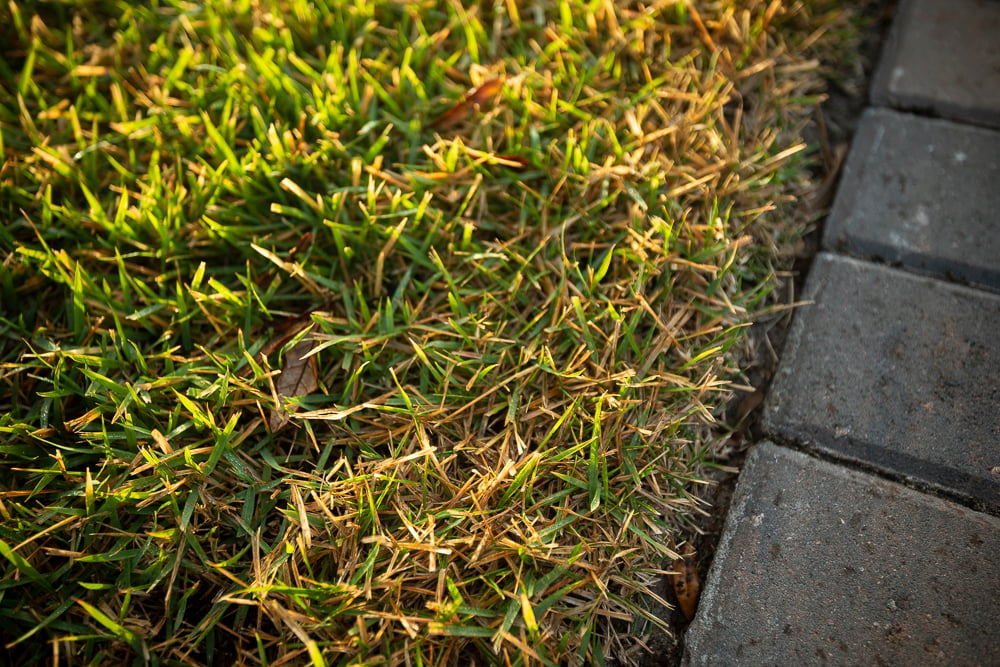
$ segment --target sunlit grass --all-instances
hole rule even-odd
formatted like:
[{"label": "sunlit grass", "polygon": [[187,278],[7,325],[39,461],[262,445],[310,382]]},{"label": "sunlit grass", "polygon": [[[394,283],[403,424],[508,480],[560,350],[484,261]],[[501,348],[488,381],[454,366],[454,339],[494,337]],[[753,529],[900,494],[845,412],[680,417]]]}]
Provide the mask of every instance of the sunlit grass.
[{"label": "sunlit grass", "polygon": [[0,638],[18,662],[202,664],[596,664],[634,644],[639,628],[665,624],[643,602],[705,510],[697,492],[721,435],[713,425],[737,372],[742,327],[768,305],[779,257],[805,226],[789,205],[808,185],[797,132],[822,89],[816,63],[806,57],[836,16],[800,3],[499,2],[489,6],[435,0],[407,3],[212,2],[9,3],[0,12],[8,37],[0,64],[0,253],[0,554]]}]

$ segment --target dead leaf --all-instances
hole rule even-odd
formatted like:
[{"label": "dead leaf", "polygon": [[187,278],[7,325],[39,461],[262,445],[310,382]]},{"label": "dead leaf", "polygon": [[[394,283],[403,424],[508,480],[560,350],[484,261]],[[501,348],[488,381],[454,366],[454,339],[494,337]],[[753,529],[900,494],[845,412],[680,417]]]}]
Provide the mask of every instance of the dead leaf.
[{"label": "dead leaf", "polygon": [[269,421],[269,425],[272,432],[276,432],[287,424],[290,418],[291,412],[283,403],[281,399],[291,397],[306,395],[316,390],[318,386],[317,376],[316,357],[309,355],[316,343],[312,340],[302,340],[292,347],[285,353],[283,367],[274,384],[274,389],[276,396],[278,407],[272,411]]},{"label": "dead leaf", "polygon": [[680,551],[681,558],[675,560],[672,567],[676,572],[673,579],[673,585],[675,594],[681,610],[687,620],[691,621],[694,617],[700,592],[700,581],[695,560],[695,553],[693,547],[687,542]]},{"label": "dead leaf", "polygon": [[[300,315],[281,318],[272,322],[273,329],[271,338],[265,345],[254,357],[256,362],[260,363],[272,354],[304,329],[312,325],[311,316],[314,310],[309,310]],[[253,371],[249,365],[244,367],[238,372],[241,377],[249,377]]]},{"label": "dead leaf", "polygon": [[759,388],[751,392],[743,394],[738,403],[736,409],[734,416],[734,423],[739,424],[751,414],[762,403],[767,393],[763,388]]},{"label": "dead leaf", "polygon": [[269,358],[272,354],[305,329],[313,325],[311,318],[313,310],[308,310],[297,316],[288,316],[272,321],[272,337],[255,357],[259,361],[264,358]]},{"label": "dead leaf", "polygon": [[450,126],[464,119],[490,101],[502,90],[504,83],[504,77],[498,77],[489,80],[471,89],[465,93],[464,97],[431,123],[431,127],[436,128]]}]

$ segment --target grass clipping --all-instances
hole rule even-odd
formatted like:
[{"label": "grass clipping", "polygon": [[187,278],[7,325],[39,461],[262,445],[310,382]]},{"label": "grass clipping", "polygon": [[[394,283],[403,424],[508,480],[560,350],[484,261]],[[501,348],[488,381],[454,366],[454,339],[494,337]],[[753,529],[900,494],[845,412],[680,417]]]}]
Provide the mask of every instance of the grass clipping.
[{"label": "grass clipping", "polygon": [[162,7],[7,3],[2,90],[0,394],[3,642],[20,662],[216,664],[595,664],[636,644],[636,619],[664,624],[643,606],[682,533],[698,524],[697,488],[715,443],[712,426],[734,372],[730,350],[772,287],[775,249],[797,232],[779,212],[804,183],[796,132],[819,87],[816,63],[801,56],[823,33],[816,11],[794,2],[524,3],[316,3],[276,0],[258,3],[161,3]]}]

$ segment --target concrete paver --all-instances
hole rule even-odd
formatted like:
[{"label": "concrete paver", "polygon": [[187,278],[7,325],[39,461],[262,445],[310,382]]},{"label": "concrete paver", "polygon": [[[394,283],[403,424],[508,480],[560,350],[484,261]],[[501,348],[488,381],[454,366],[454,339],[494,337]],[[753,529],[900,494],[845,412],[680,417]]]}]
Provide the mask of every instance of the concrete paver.
[{"label": "concrete paver", "polygon": [[686,635],[686,665],[792,665],[821,664],[976,665],[995,663],[1000,652],[1000,559],[1000,520],[878,478],[831,464],[765,442],[752,449],[741,476],[711,573],[703,590],[699,613]]},{"label": "concrete paver", "polygon": [[812,268],[804,298],[816,302],[800,309],[790,332],[781,363],[765,405],[764,424],[767,431],[826,453],[969,498],[994,511],[1000,506],[1000,346],[996,343],[1000,324],[1000,296],[849,258],[821,253]]},{"label": "concrete paver", "polygon": [[941,120],[929,119],[885,109],[868,109],[862,117],[842,177],[835,203],[827,222],[824,247],[867,258],[877,258],[918,269],[1000,289],[1000,132]]},{"label": "concrete paver", "polygon": [[930,113],[959,120],[1000,127],[1000,3],[995,0],[905,0],[900,5],[872,87],[873,104]]}]

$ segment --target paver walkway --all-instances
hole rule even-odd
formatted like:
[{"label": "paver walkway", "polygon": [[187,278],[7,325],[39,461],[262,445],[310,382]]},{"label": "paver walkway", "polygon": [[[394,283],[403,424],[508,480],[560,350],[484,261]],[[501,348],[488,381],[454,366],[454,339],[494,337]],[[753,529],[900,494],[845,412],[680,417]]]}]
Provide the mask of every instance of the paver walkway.
[{"label": "paver walkway", "polygon": [[872,88],[872,107],[862,117],[823,240],[823,248],[807,280],[806,297],[814,302],[796,315],[774,384],[765,404],[764,427],[778,444],[758,443],[747,458],[695,619],[687,633],[684,662],[691,665],[897,664],[902,665],[1000,665],[1000,0],[902,0]]}]

